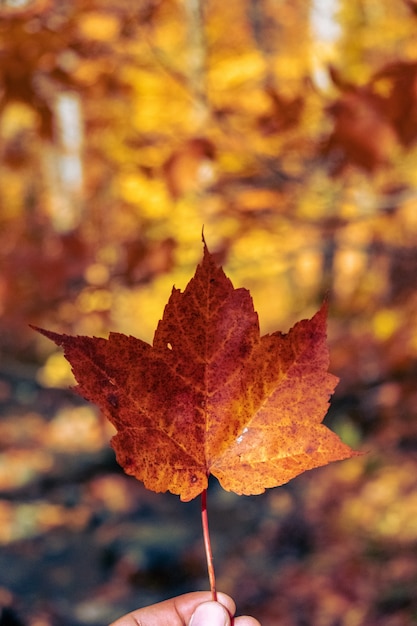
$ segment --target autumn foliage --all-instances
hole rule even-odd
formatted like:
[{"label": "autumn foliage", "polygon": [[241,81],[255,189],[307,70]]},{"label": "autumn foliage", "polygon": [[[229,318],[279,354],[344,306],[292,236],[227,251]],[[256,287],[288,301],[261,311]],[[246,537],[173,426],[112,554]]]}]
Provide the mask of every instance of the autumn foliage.
[{"label": "autumn foliage", "polygon": [[[211,472],[230,490],[266,489],[258,464],[240,486],[227,485],[247,471],[234,452],[265,439],[245,452],[246,460],[266,447],[269,456],[286,451],[276,467],[267,466],[271,485],[286,466],[302,470],[291,454],[291,445],[310,450],[302,462],[313,463],[311,441],[318,432],[338,447],[337,438],[321,422],[336,380],[327,373],[324,308],[314,315],[328,295],[330,371],[340,377],[325,424],[353,449],[365,449],[368,454],[307,473],[260,498],[241,498],[212,482],[210,503],[220,586],[264,623],[378,626],[404,626],[417,616],[416,591],[417,395],[417,190],[417,3],[413,0],[280,0],[72,0],[3,0],[0,4],[0,603],[15,606],[26,626],[89,623],[99,626],[137,606],[138,596],[148,604],[203,584],[200,529],[190,521],[198,505],[146,490],[119,470],[107,443],[115,428],[96,411],[95,402],[117,427],[118,458],[151,487],[156,450],[128,437],[131,412],[167,425],[166,394],[183,416],[197,402],[184,451],[195,465],[168,470],[159,454],[160,489],[171,489],[187,498],[182,479],[198,492]],[[221,349],[203,362],[185,356],[186,342],[173,340],[178,327],[168,330],[175,306],[188,311],[187,297],[207,268],[222,265],[234,284],[248,288],[260,317],[260,338],[248,295],[229,289],[230,302],[244,303],[230,327],[237,335],[244,322],[252,328],[241,344],[249,352],[226,360],[239,349],[217,339]],[[276,443],[265,429],[272,413],[254,407],[267,387],[291,413],[295,436]],[[31,324],[60,331],[52,337],[77,358],[79,391],[92,400],[92,405],[66,390],[74,381],[61,350],[27,326]],[[199,366],[216,385],[218,371],[234,372],[235,362],[244,365],[237,378],[253,383],[240,389],[232,375],[205,400]],[[183,290],[201,257],[196,239],[203,223],[210,251],[187,290]],[[331,41],[314,26],[317,15],[330,19],[336,30]],[[81,349],[88,347],[115,375],[94,368]],[[135,355],[135,379],[120,356],[121,345]],[[305,371],[314,367],[321,393],[312,395]],[[300,345],[305,345],[303,377],[292,360]],[[186,375],[182,398],[170,365]],[[283,406],[273,414],[280,421],[273,436],[284,436]],[[172,285],[176,286],[164,319],[152,339]],[[276,353],[291,374],[278,380]],[[215,426],[215,400],[228,418]],[[300,391],[313,408],[298,413]],[[159,430],[165,452],[176,445]],[[167,577],[167,569],[174,560],[177,577]],[[189,454],[191,433],[200,439]],[[85,585],[85,561],[92,565]],[[155,368],[169,378],[154,378]],[[204,433],[210,411],[210,435]],[[312,330],[319,338],[313,351]]]},{"label": "autumn foliage", "polygon": [[118,431],[112,442],[120,465],[154,491],[170,491],[181,496],[184,501],[190,500],[207,488],[209,474],[216,476],[224,488],[240,494],[253,495],[286,482],[306,470],[352,456],[353,451],[321,423],[338,379],[328,373],[328,353],[326,345],[326,305],[310,320],[300,321],[286,336],[279,332],[260,337],[258,319],[250,294],[246,289],[235,289],[222,270],[217,267],[205,245],[203,260],[184,292],[174,288],[156,332],[152,346],[133,337],[111,332],[109,339],[67,336],[44,330],[40,331],[63,348],[77,380],[79,393],[99,406]]}]

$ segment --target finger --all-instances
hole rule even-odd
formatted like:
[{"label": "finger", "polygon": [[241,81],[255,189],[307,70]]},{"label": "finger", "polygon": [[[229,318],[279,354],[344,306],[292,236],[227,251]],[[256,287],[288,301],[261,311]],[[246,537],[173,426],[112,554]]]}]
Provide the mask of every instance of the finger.
[{"label": "finger", "polygon": [[231,622],[236,626],[260,626],[260,623],[255,618],[248,616],[241,616],[232,621],[231,620],[232,615],[221,602],[208,601],[198,605],[192,616],[188,626],[231,626]]},{"label": "finger", "polygon": [[227,609],[221,604],[215,601],[210,601],[199,604],[191,617],[189,624],[189,626],[231,626],[231,616]]},{"label": "finger", "polygon": [[252,617],[248,616],[242,616],[235,618],[233,622],[234,626],[261,626],[259,621]]},{"label": "finger", "polygon": [[[134,611],[122,617],[110,625],[113,626],[161,626],[161,624],[169,624],[169,626],[183,626],[188,623],[197,606],[205,602],[211,601],[212,597],[210,592],[194,592],[186,594],[149,606]],[[228,596],[222,593],[218,593],[218,600],[228,611],[233,616],[236,610],[234,601]]]}]

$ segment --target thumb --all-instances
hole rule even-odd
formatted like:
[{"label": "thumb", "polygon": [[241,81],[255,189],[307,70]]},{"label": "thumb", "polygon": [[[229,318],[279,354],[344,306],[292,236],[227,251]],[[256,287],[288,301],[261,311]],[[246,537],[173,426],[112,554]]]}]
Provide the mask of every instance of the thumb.
[{"label": "thumb", "polygon": [[212,601],[202,603],[198,606],[192,615],[188,626],[231,626],[231,620],[230,615],[225,607],[218,602]]}]

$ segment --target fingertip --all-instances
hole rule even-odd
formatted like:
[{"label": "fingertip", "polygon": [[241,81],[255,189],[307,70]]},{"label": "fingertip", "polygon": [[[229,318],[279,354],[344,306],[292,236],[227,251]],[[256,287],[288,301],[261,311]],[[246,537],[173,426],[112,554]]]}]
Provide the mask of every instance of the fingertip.
[{"label": "fingertip", "polygon": [[261,626],[260,622],[256,619],[250,616],[242,616],[235,618],[233,621],[233,625],[236,626]]},{"label": "fingertip", "polygon": [[189,622],[189,626],[230,626],[231,622],[231,616],[227,609],[222,603],[215,601],[209,601],[201,604],[196,608]]}]

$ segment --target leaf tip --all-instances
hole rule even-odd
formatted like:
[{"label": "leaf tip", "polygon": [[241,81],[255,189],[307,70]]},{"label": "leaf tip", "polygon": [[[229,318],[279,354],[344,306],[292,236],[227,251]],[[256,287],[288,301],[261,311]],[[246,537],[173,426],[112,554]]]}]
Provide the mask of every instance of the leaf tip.
[{"label": "leaf tip", "polygon": [[207,253],[205,252],[209,253],[209,252],[206,241],[204,233],[204,225],[203,223],[201,235],[202,239],[203,246],[204,248],[204,252]]},{"label": "leaf tip", "polygon": [[58,345],[62,345],[64,336],[54,332],[43,329],[32,324],[29,324],[29,327],[51,340]]}]

